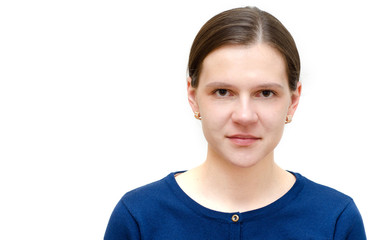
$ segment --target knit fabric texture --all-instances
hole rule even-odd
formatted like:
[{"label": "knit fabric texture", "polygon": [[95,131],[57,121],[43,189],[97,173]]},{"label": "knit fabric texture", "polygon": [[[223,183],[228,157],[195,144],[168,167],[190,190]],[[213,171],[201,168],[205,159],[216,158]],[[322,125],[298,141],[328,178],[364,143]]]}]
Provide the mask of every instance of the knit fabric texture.
[{"label": "knit fabric texture", "polygon": [[243,239],[264,240],[287,240],[291,239],[300,240],[310,239],[319,240],[365,240],[366,238],[363,222],[360,214],[353,200],[349,197],[331,188],[313,182],[297,173],[291,172],[296,178],[296,182],[286,194],[276,201],[262,208],[246,212],[237,212],[227,213],[211,210],[199,204],[193,200],[180,188],[175,179],[175,172],[158,181],[136,189],[125,194],[116,206],[111,216],[104,236],[104,240],[239,240]]}]

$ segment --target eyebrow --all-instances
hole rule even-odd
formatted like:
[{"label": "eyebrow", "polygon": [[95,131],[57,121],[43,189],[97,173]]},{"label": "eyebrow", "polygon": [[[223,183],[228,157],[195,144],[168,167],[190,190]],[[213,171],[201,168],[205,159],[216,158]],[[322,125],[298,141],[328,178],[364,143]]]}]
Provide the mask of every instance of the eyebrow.
[{"label": "eyebrow", "polygon": [[224,82],[212,82],[208,84],[204,87],[209,88],[220,87],[227,88],[231,88],[235,87],[231,84]]},{"label": "eyebrow", "polygon": [[[234,85],[224,82],[212,82],[208,84],[207,83],[206,88],[217,88],[215,87],[224,88],[233,88],[234,86]],[[267,88],[265,89],[274,88],[282,89],[284,88],[281,84],[275,83],[262,83],[252,88]]]},{"label": "eyebrow", "polygon": [[285,88],[280,84],[276,83],[265,83],[258,85],[257,88],[276,88],[281,89]]}]

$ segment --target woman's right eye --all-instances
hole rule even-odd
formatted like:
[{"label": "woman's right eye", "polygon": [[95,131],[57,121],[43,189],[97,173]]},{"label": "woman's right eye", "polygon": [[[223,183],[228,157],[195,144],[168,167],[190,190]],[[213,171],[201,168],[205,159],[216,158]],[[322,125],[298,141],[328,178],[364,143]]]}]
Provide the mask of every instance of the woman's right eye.
[{"label": "woman's right eye", "polygon": [[220,97],[225,97],[230,95],[230,92],[226,89],[218,89],[214,91],[215,94]]}]

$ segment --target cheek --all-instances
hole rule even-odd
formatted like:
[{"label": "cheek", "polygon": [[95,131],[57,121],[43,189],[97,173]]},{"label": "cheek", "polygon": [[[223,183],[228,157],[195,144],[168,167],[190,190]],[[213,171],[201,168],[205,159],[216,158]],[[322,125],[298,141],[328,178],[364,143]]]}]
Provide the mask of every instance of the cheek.
[{"label": "cheek", "polygon": [[222,132],[227,124],[229,120],[229,114],[224,107],[211,105],[213,106],[202,107],[201,111],[202,117],[202,121],[201,122],[204,135],[208,142],[213,142],[211,141],[222,137],[224,133]]},{"label": "cheek", "polygon": [[266,130],[274,132],[275,131],[279,132],[284,130],[285,121],[287,113],[287,108],[279,106],[273,106],[275,107],[263,109],[263,111],[260,111],[259,118],[260,121]]},{"label": "cheek", "polygon": [[210,126],[218,126],[223,124],[223,122],[226,122],[229,117],[230,108],[229,105],[222,103],[214,101],[211,101],[206,99],[200,102],[199,107],[201,114],[202,117],[204,121],[202,122],[207,124]]},{"label": "cheek", "polygon": [[207,115],[207,117],[204,117],[201,121],[202,128],[204,136],[209,145],[216,145],[217,142],[219,142],[222,135],[221,132],[221,127],[218,121],[215,121],[209,118],[211,116]]},{"label": "cheek", "polygon": [[219,131],[225,125],[228,120],[228,115],[225,111],[221,109],[214,108],[210,111],[204,111],[202,114],[202,123],[203,127],[214,131]]}]

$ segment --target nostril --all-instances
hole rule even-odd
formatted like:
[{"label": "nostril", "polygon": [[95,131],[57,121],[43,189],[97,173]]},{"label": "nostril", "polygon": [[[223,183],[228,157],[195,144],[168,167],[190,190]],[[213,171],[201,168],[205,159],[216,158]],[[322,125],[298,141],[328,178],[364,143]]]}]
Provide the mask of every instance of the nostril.
[{"label": "nostril", "polygon": [[235,122],[242,124],[248,124],[252,123],[257,122],[258,118],[258,116],[255,111],[254,111],[250,109],[246,109],[239,111],[235,111],[232,116],[232,120]]}]

